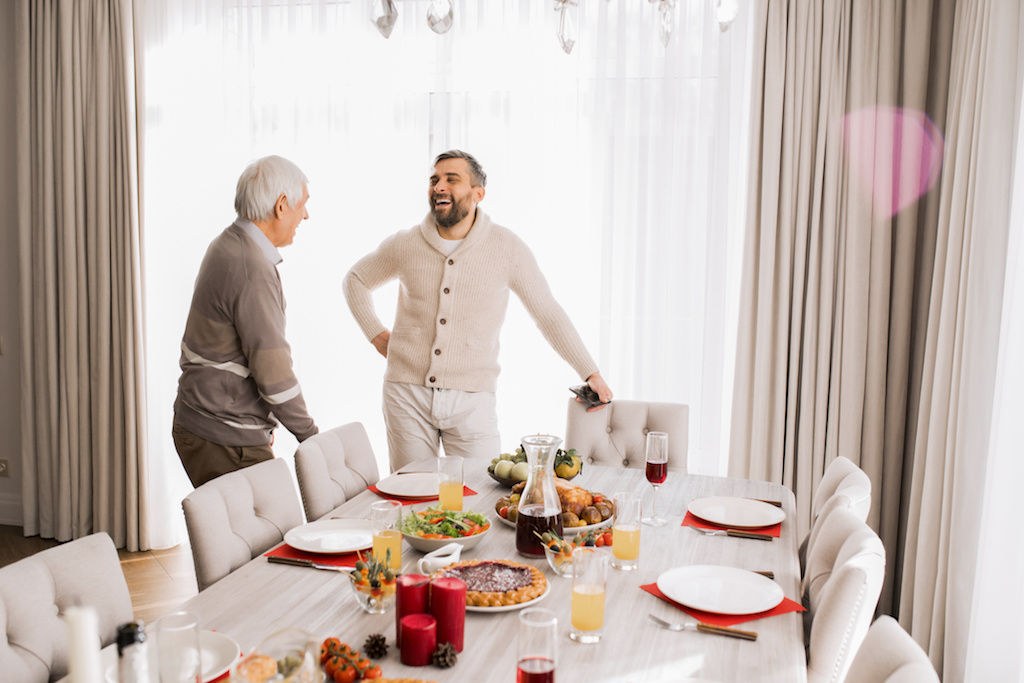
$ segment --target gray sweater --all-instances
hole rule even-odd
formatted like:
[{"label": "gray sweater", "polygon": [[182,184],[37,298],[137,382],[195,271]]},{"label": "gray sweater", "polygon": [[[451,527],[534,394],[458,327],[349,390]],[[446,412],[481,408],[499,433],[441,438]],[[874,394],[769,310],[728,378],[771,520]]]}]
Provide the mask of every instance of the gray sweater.
[{"label": "gray sweater", "polygon": [[211,442],[229,446],[254,446],[271,444],[271,432],[278,420],[301,442],[318,431],[305,406],[299,385],[293,372],[289,346],[285,338],[285,301],[276,265],[246,231],[245,222],[241,218],[211,242],[199,271],[182,343],[181,368],[177,398],[174,405],[175,418],[182,427]]},{"label": "gray sweater", "polygon": [[355,264],[345,278],[344,289],[348,305],[366,337],[371,340],[386,329],[374,311],[371,291],[397,276],[401,284],[395,321],[388,347],[387,380],[438,388],[494,392],[498,373],[499,334],[506,313],[509,291],[515,292],[553,349],[585,380],[598,369],[563,308],[557,303],[531,251],[513,231],[496,224],[478,207],[475,223],[463,242],[448,256],[433,219],[429,214],[421,224],[388,237],[376,250]]}]

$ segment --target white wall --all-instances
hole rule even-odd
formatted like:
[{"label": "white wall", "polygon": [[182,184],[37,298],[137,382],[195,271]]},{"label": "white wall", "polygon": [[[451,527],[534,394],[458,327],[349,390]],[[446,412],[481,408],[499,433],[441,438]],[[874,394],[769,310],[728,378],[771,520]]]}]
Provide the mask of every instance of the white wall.
[{"label": "white wall", "polygon": [[15,2],[0,2],[0,90],[5,96],[0,98],[0,204],[3,208],[3,217],[0,222],[0,335],[3,339],[3,353],[0,357],[0,457],[10,460],[9,478],[0,478],[0,524],[22,525],[20,478],[20,384],[19,351],[20,347],[18,250],[15,199],[15,98],[11,96],[14,88],[14,46]]}]

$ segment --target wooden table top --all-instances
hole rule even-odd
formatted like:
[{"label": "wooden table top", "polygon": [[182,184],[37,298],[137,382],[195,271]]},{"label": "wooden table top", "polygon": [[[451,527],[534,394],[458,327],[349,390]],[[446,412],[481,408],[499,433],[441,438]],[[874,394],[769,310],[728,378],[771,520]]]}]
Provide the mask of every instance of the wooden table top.
[{"label": "wooden table top", "polygon": [[[659,491],[660,506],[670,521],[661,528],[642,528],[640,568],[632,573],[609,569],[603,638],[597,645],[580,645],[568,639],[571,580],[554,575],[544,559],[525,559],[515,552],[514,529],[495,521],[489,534],[474,548],[463,552],[462,559],[506,558],[542,567],[552,589],[537,605],[554,611],[560,621],[556,680],[560,683],[604,681],[775,681],[792,683],[806,680],[801,614],[791,613],[742,624],[736,628],[758,631],[759,639],[753,642],[694,632],[669,632],[645,617],[649,612],[675,621],[690,620],[684,613],[637,588],[671,567],[695,564],[716,564],[755,570],[772,570],[787,597],[799,601],[799,572],[793,494],[783,487],[771,483],[672,473]],[[387,677],[450,681],[511,681],[515,680],[517,611],[487,614],[466,612],[465,647],[453,668],[402,666],[394,641],[394,614],[368,615],[356,603],[346,574],[270,563],[261,555],[185,603],[183,608],[198,614],[202,628],[217,630],[234,638],[246,652],[258,645],[265,637],[285,627],[300,627],[321,638],[334,635],[358,649],[369,633],[384,633],[390,646],[387,656],[377,661]],[[739,496],[781,500],[787,516],[779,538],[771,542],[699,534],[680,524],[690,499],[710,495]],[[650,490],[642,470],[588,466],[572,483],[610,495],[619,490]],[[506,491],[487,476],[484,463],[476,470],[467,462],[465,482],[479,494],[464,498],[464,508],[495,518],[494,504]],[[367,490],[334,511],[330,516],[364,517],[377,496]],[[421,553],[403,543],[403,572],[414,573]]]}]

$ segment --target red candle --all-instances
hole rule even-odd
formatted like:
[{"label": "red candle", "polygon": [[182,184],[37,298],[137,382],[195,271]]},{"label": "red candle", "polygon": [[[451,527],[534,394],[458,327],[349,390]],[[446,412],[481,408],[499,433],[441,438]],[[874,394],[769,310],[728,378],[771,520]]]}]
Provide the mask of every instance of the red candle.
[{"label": "red candle", "polygon": [[412,614],[402,618],[399,627],[401,638],[400,654],[402,663],[409,666],[424,666],[431,663],[432,654],[437,644],[437,631],[435,618],[427,614]]},{"label": "red candle", "polygon": [[424,613],[428,611],[428,597],[429,581],[428,577],[418,574],[408,574],[400,576],[396,579],[396,645],[401,648],[401,620],[406,616],[411,614]]},{"label": "red candle", "polygon": [[437,643],[450,643],[458,653],[463,651],[466,598],[467,585],[460,579],[453,577],[441,577],[432,580],[430,584],[430,611],[437,620]]}]

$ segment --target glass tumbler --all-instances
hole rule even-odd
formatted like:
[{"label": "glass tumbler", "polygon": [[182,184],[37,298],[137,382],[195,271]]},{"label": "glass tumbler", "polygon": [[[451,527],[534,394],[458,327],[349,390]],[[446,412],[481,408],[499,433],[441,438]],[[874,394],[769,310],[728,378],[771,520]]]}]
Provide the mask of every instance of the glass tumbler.
[{"label": "glass tumbler", "polygon": [[557,655],[557,618],[552,611],[541,608],[529,608],[520,612],[517,645],[517,664],[516,683],[554,683]]},{"label": "glass tumbler", "polygon": [[399,501],[382,500],[371,503],[370,517],[373,529],[373,539],[372,556],[383,563],[387,559],[387,566],[391,569],[400,569],[402,558],[402,535],[400,530],[402,505]]},{"label": "glass tumbler", "polygon": [[573,572],[571,606],[571,626],[569,636],[574,641],[587,644],[596,643],[601,640],[604,618],[605,592],[608,564],[608,556],[604,550],[590,547],[580,547],[573,551]]},{"label": "glass tumbler", "polygon": [[199,683],[201,679],[201,650],[199,642],[198,618],[194,613],[180,611],[166,615],[158,620],[157,627],[158,670],[160,683]]}]

